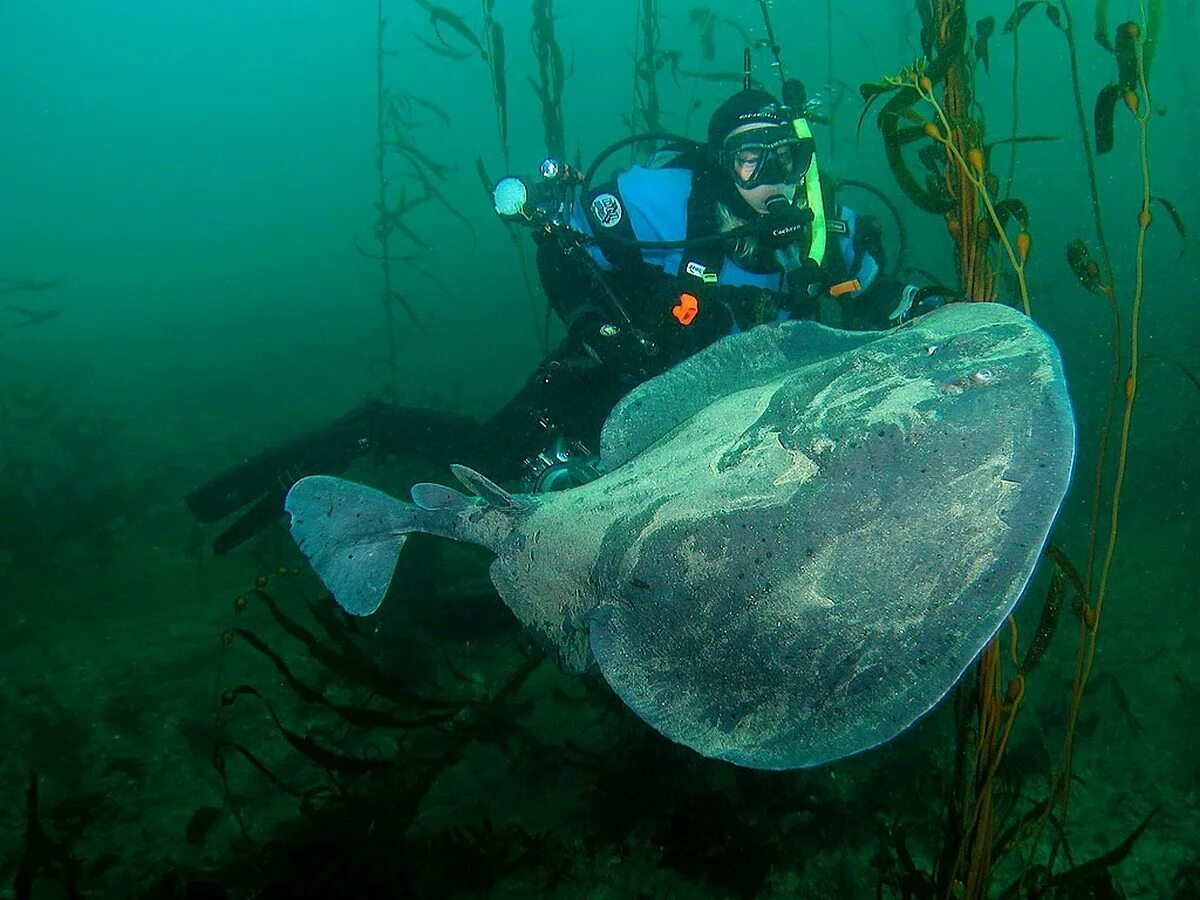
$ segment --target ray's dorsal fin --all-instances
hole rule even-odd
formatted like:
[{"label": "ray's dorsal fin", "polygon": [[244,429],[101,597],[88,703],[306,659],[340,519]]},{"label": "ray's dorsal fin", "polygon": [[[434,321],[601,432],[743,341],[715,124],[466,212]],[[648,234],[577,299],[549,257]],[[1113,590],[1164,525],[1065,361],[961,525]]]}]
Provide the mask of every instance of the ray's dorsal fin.
[{"label": "ray's dorsal fin", "polygon": [[490,506],[505,509],[514,509],[523,508],[525,504],[483,475],[468,467],[457,464],[451,464],[450,469],[454,475],[462,484],[481,498]]},{"label": "ray's dorsal fin", "polygon": [[427,511],[438,510],[446,510],[457,511],[473,504],[471,499],[458,491],[440,484],[423,482],[413,485],[410,491],[412,502],[417,506]]}]

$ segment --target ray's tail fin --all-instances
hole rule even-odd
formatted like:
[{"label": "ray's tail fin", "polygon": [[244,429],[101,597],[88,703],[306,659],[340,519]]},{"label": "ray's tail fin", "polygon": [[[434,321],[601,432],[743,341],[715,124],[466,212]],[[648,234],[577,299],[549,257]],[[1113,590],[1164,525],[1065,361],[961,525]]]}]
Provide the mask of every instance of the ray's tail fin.
[{"label": "ray's tail fin", "polygon": [[287,494],[284,507],[291,516],[290,527],[293,538],[336,601],[351,615],[365,616],[373,613],[380,605],[389,588],[399,555],[409,534],[415,531],[445,533],[431,518],[438,514],[400,501],[380,491],[352,482],[329,476],[309,476],[298,481]]}]

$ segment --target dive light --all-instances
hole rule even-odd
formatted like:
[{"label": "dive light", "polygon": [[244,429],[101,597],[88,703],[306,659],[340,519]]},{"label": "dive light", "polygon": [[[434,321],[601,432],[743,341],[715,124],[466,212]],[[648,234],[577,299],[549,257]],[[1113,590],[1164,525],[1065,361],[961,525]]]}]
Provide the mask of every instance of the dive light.
[{"label": "dive light", "polygon": [[531,184],[519,176],[511,175],[501,178],[492,189],[494,209],[501,218],[529,220],[554,216],[561,213],[567,198],[567,187],[579,181],[577,174],[569,165],[553,156],[547,156],[538,165],[538,180]]}]

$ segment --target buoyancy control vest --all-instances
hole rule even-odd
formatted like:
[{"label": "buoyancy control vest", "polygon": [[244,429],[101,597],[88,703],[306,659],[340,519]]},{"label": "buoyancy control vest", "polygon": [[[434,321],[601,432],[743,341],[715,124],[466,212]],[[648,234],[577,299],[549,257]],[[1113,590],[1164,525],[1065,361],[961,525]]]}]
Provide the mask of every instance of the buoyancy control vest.
[{"label": "buoyancy control vest", "polygon": [[[694,246],[663,248],[638,244],[685,241],[720,231],[716,202],[692,168],[673,164],[682,154],[658,154],[650,165],[625,168],[612,182],[586,192],[575,200],[570,225],[594,239],[588,246],[588,253],[601,271],[629,270],[642,263],[677,278],[681,294],[693,294],[701,298],[717,286],[748,287],[779,294],[786,292],[783,272],[776,266],[752,267],[731,256],[725,242],[701,242]],[[836,206],[833,215],[826,213],[827,230],[839,252],[825,258],[830,283],[858,282],[852,294],[867,291],[880,271],[879,262],[856,242],[857,214],[851,208]]]}]

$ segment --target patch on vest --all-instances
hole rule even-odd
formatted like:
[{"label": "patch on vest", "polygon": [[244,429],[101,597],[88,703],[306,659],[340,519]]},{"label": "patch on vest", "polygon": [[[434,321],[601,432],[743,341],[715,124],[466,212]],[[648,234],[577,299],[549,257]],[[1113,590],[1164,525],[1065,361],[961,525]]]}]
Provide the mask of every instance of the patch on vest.
[{"label": "patch on vest", "polygon": [[591,211],[594,217],[603,228],[611,228],[619,224],[623,217],[623,208],[617,197],[611,193],[603,193],[595,197],[591,204]]},{"label": "patch on vest", "polygon": [[706,284],[716,283],[719,275],[709,272],[705,266],[700,263],[693,261],[686,262],[685,270],[687,274],[699,279]]}]

